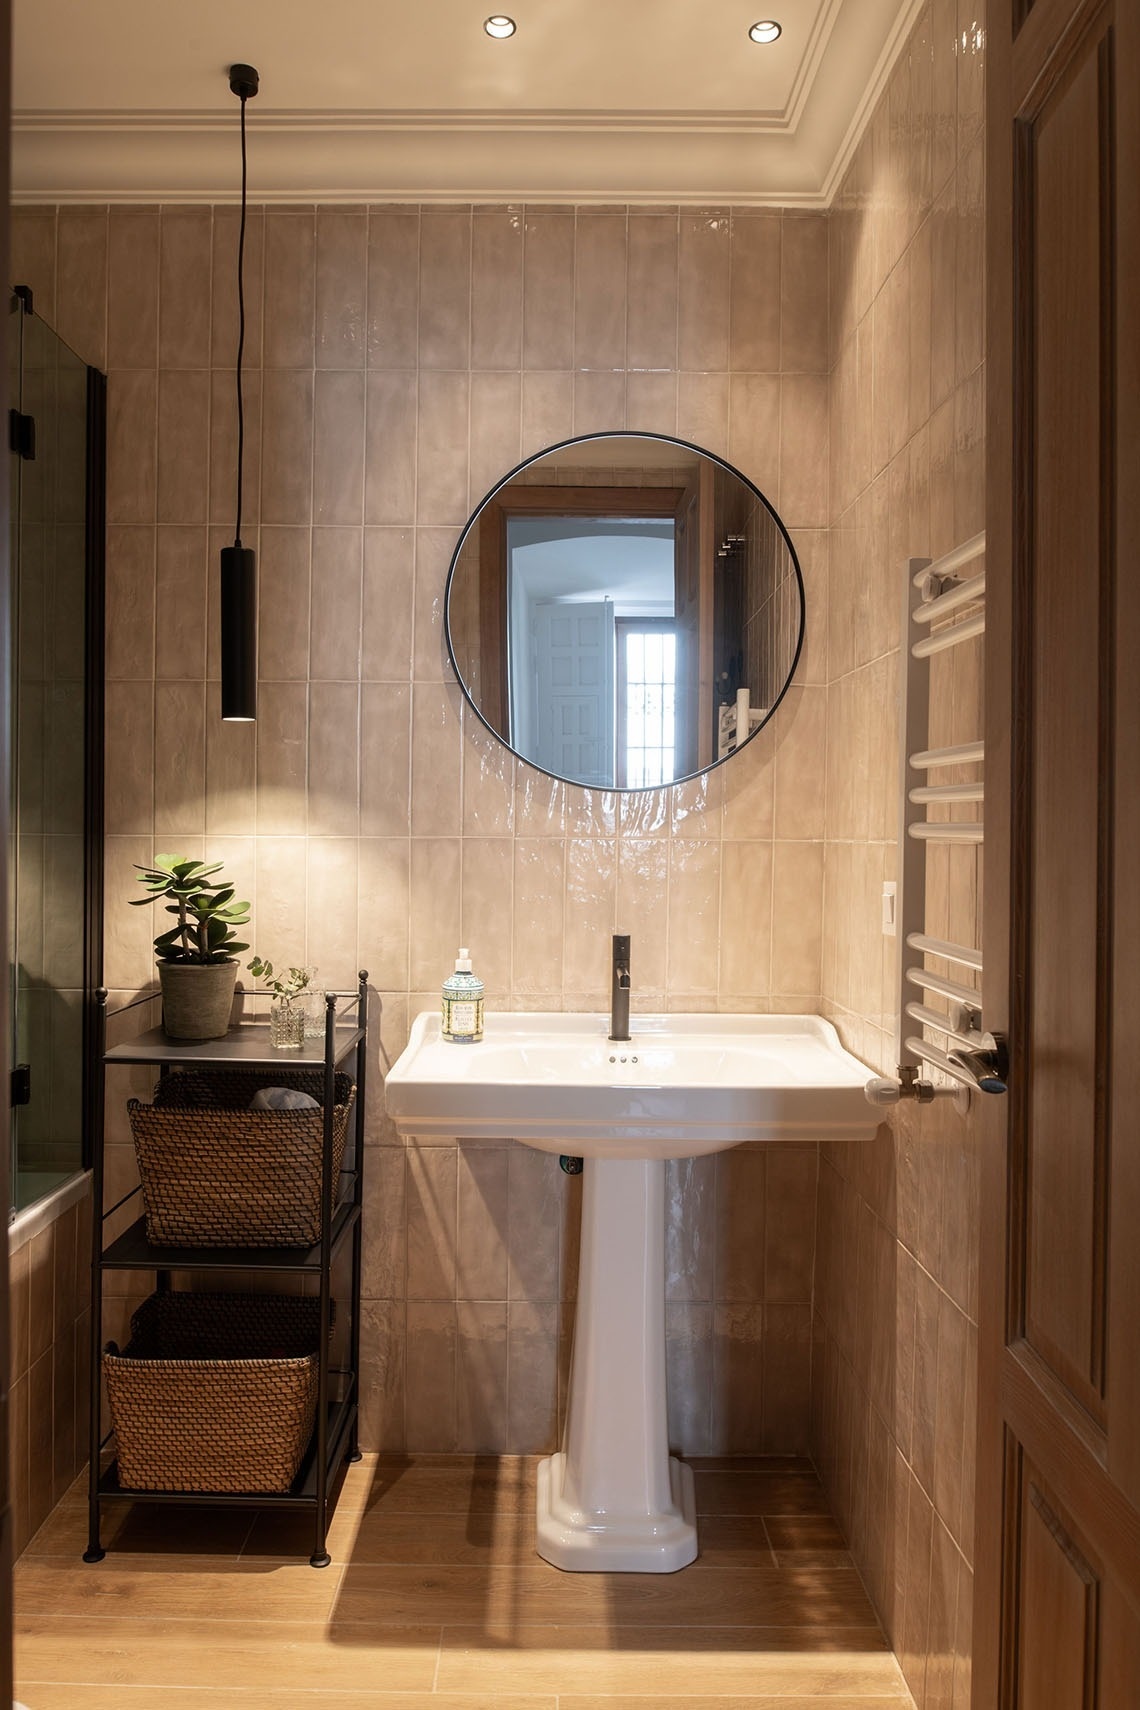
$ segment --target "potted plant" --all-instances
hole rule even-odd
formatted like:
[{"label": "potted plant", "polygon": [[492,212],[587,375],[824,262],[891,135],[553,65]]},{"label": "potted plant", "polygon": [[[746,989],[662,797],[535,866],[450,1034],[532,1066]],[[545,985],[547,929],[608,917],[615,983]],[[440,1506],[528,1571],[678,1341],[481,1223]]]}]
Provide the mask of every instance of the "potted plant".
[{"label": "potted plant", "polygon": [[273,963],[255,955],[248,965],[249,970],[272,994],[270,1006],[270,1044],[275,1047],[299,1047],[304,1044],[307,1016],[307,998],[312,976],[308,968],[290,967],[284,975],[275,976]]},{"label": "potted plant", "polygon": [[245,901],[234,901],[234,887],[219,875],[223,864],[160,853],[151,867],[138,864],[139,881],[150,894],[132,901],[132,906],[144,906],[166,898],[166,912],[176,917],[176,924],[154,938],[163,1002],[163,1031],[175,1039],[210,1039],[224,1036],[228,1029],[238,966],[237,955],[250,947],[237,939],[234,928],[248,921],[251,906]]}]

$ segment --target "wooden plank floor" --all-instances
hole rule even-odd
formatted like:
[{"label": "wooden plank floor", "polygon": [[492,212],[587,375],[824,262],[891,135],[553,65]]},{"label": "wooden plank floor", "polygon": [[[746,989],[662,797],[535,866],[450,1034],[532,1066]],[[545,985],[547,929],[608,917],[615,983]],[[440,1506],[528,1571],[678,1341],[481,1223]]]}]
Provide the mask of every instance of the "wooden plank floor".
[{"label": "wooden plank floor", "polygon": [[371,1457],[348,1470],[330,1533],[331,1568],[309,1567],[310,1530],[294,1513],[142,1507],[105,1509],[103,1563],[85,1565],[86,1503],[82,1481],[71,1489],[16,1565],[17,1699],[32,1710],[318,1710],[658,1710],[908,1710],[912,1703],[810,1465],[775,1459],[695,1462],[702,1555],[692,1566],[674,1575],[566,1575],[533,1553],[534,1460],[491,1457]]}]

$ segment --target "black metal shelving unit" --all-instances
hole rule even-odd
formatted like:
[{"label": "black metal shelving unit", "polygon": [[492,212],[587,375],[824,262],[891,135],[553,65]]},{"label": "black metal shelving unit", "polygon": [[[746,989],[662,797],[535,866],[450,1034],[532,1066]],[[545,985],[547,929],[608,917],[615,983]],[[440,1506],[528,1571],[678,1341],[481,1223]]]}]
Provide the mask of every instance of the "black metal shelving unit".
[{"label": "black metal shelving unit", "polygon": [[[258,1069],[324,1067],[324,1127],[321,1240],[309,1249],[176,1247],[149,1243],[143,1216],[108,1243],[105,1238],[106,1221],[142,1191],[139,1187],[104,1211],[103,1085],[95,1104],[98,1115],[93,1161],[93,1231],[91,1277],[91,1388],[89,1534],[84,1560],[97,1563],[105,1554],[100,1537],[102,1504],[115,1502],[301,1509],[312,1512],[314,1530],[311,1566],[329,1566],[326,1536],[342,1464],[359,1458],[358,1435],[360,1309],[368,972],[361,971],[356,992],[326,992],[325,1036],[284,1053],[269,1046],[269,1025],[245,1021],[220,1040],[178,1043],[154,1028],[125,1044],[106,1048],[107,991],[98,993],[99,1079],[114,1065],[148,1065],[161,1074],[176,1066]],[[296,1274],[320,1278],[320,1346],[316,1427],[292,1488],[286,1493],[166,1492],[128,1490],[119,1484],[117,1460],[103,1467],[103,1456],[113,1434],[102,1435],[101,1378],[103,1277],[109,1270],[151,1271],[158,1290],[169,1289],[175,1272],[241,1271]],[[331,1362],[332,1264],[347,1242],[351,1244],[351,1289],[347,1364],[334,1368]],[[353,1056],[356,1097],[352,1140],[337,1181],[332,1174],[335,1071]]]}]

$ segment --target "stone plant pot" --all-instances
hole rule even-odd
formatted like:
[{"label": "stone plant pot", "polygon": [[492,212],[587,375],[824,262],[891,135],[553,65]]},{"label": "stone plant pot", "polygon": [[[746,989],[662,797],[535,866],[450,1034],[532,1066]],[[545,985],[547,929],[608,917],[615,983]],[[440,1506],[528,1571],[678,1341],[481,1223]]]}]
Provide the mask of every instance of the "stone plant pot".
[{"label": "stone plant pot", "polygon": [[163,1003],[163,1030],[169,1038],[182,1040],[203,1040],[223,1037],[228,1032],[238,967],[236,960],[206,964],[160,962],[158,966]]}]

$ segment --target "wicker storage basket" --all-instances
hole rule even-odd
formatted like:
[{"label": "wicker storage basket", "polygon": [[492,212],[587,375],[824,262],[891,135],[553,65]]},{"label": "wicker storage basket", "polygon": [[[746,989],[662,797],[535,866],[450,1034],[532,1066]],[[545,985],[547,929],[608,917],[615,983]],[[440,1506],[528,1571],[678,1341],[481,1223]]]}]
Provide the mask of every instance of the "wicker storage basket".
[{"label": "wicker storage basket", "polygon": [[[180,1246],[309,1247],[320,1239],[324,1110],[249,1110],[250,1099],[262,1087],[286,1086],[322,1099],[324,1074],[318,1071],[195,1071],[166,1075],[158,1084],[152,1105],[131,1098],[128,1109],[142,1186],[148,1240],[156,1244]],[[335,1076],[333,1124],[334,1203],[354,1088],[346,1073]]]},{"label": "wicker storage basket", "polygon": [[103,1370],[117,1443],[120,1485],[139,1490],[236,1493],[285,1492],[291,1487],[313,1430],[318,1389],[319,1300],[304,1297],[167,1292],[150,1296],[132,1317],[130,1343],[120,1355],[112,1343],[103,1357]]}]

